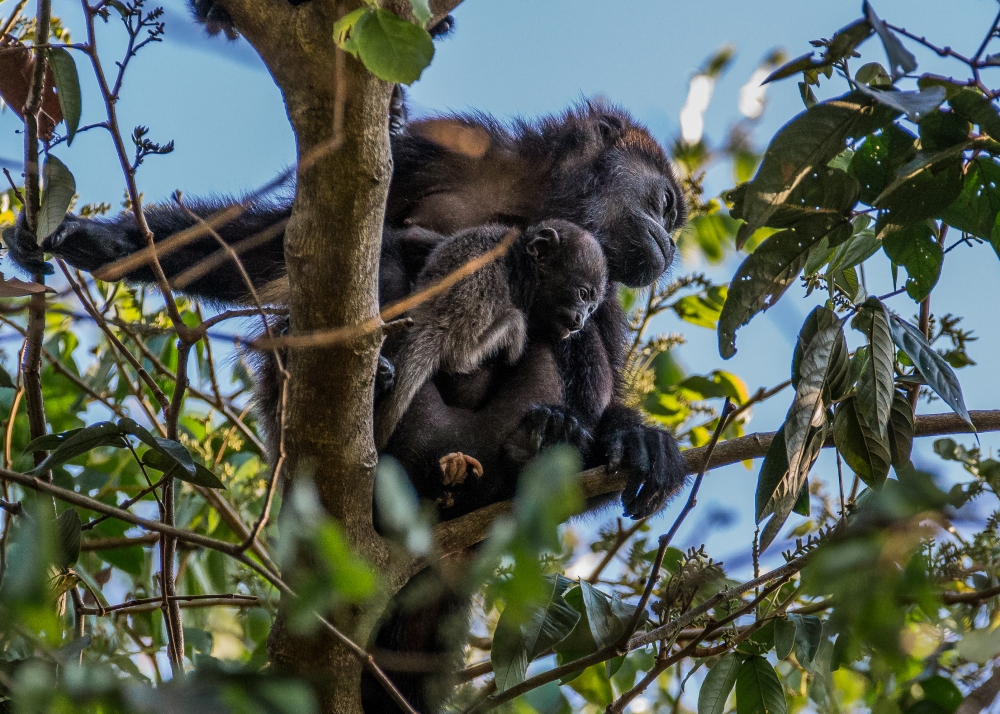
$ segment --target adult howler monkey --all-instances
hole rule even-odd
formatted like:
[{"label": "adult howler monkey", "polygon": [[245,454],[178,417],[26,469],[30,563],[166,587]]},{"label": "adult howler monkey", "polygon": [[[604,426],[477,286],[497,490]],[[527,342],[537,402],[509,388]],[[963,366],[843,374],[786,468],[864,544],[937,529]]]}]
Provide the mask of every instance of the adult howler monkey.
[{"label": "adult howler monkey", "polygon": [[[445,234],[492,222],[527,226],[552,217],[568,220],[592,232],[605,253],[610,281],[632,286],[649,286],[668,268],[675,254],[670,232],[684,220],[684,203],[661,147],[626,112],[599,102],[587,102],[563,114],[535,122],[519,121],[508,127],[482,115],[461,115],[413,122],[393,140],[394,171],[389,194],[380,271],[380,299],[384,305],[408,294],[428,247],[411,243],[407,226],[418,225]],[[618,403],[616,390],[625,347],[625,321],[614,290],[610,290],[586,328],[560,345],[558,361],[565,391],[565,405],[553,408],[539,406],[526,417],[538,432],[540,448],[582,426],[594,435],[594,446],[585,457],[587,465],[607,464],[629,476],[622,499],[626,515],[640,517],[654,512],[684,481],[684,468],[675,443],[667,432],[645,425],[641,414]],[[130,213],[111,219],[70,218],[44,242],[43,249],[84,270],[93,270],[146,247]],[[262,286],[280,278],[284,270],[283,231],[273,229],[290,216],[290,205],[253,201],[239,217],[216,229],[219,236],[236,249],[253,283]],[[445,407],[480,409],[504,394],[504,381],[518,370],[490,364],[472,377],[441,375],[435,380]],[[240,271],[228,260],[186,286],[187,293],[219,303],[243,301],[246,291]],[[195,264],[224,256],[214,237],[205,235],[159,257],[169,279]],[[196,223],[181,207],[162,205],[147,209],[147,221],[158,243]],[[21,223],[6,237],[12,260],[31,271],[51,270]],[[193,212],[206,217],[224,207],[220,201],[191,202]],[[153,282],[152,271],[146,265],[125,276],[132,282]],[[455,515],[475,508],[456,504]],[[498,492],[513,493],[513,484],[504,484]]]}]

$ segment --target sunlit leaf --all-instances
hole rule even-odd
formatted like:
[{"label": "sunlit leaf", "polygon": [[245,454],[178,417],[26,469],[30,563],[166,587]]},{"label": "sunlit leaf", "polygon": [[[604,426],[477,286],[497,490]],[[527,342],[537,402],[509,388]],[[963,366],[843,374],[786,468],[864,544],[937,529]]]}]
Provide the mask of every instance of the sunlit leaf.
[{"label": "sunlit leaf", "polygon": [[53,71],[58,92],[58,97],[67,129],[67,145],[71,145],[79,124],[81,114],[82,98],[76,64],[71,53],[63,48],[52,48],[49,52],[49,61]]},{"label": "sunlit leaf", "polygon": [[390,11],[380,8],[374,8],[368,10],[357,19],[351,30],[347,51],[355,51],[367,69],[378,78],[391,82],[410,84],[418,79],[432,60],[434,53],[433,41],[426,29],[400,18]]},{"label": "sunlit leaf", "polygon": [[123,449],[125,445],[122,433],[116,424],[109,422],[98,422],[75,433],[67,438],[52,451],[44,461],[27,473],[36,474],[41,474],[59,466],[76,457],[100,446],[113,446]]},{"label": "sunlit leaf", "polygon": [[883,248],[886,254],[893,262],[906,268],[908,277],[906,285],[907,294],[916,302],[920,302],[929,295],[939,279],[944,257],[943,250],[935,238],[933,231],[927,223],[923,222],[910,225],[902,229],[885,235],[882,240]]}]

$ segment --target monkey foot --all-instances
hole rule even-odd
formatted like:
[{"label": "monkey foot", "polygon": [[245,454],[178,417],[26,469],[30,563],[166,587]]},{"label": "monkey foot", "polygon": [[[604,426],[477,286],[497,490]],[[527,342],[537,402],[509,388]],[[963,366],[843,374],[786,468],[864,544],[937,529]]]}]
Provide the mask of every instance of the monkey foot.
[{"label": "monkey foot", "polygon": [[483,474],[483,469],[481,463],[473,457],[458,452],[454,452],[444,456],[438,461],[442,471],[444,485],[455,485],[464,483],[470,471],[479,479]]}]

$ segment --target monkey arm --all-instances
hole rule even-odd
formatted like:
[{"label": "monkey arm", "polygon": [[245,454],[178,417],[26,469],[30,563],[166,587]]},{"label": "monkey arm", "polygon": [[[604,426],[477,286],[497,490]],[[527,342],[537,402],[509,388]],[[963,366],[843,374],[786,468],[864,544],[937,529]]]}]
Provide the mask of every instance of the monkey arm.
[{"label": "monkey arm", "polygon": [[[197,230],[201,222],[177,205],[157,205],[145,209],[145,218],[158,247],[157,256],[168,279],[179,289],[194,296],[222,302],[235,302],[246,297],[248,290],[240,270],[209,229]],[[62,259],[75,267],[93,273],[148,247],[131,212],[110,219],[90,219],[68,216],[53,234],[45,238],[40,249]],[[252,204],[231,220],[214,227],[214,233],[236,252],[256,288],[281,276],[284,271],[283,235],[290,208],[267,204]],[[15,227],[5,232],[4,238],[13,261],[30,272],[53,272],[43,261],[34,239],[20,218]],[[136,284],[156,282],[149,258],[114,276]],[[205,221],[227,207],[223,203],[199,202],[190,205],[190,210]],[[188,229],[195,229],[188,239],[180,234]]]}]

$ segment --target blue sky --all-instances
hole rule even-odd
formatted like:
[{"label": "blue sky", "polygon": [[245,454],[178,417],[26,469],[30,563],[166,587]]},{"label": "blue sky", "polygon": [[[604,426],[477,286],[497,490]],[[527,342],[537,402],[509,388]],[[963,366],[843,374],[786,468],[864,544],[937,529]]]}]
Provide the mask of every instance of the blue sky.
[{"label": "blue sky", "polygon": [[[433,64],[409,92],[414,114],[475,108],[498,116],[534,116],[559,110],[584,97],[603,95],[628,108],[666,144],[678,134],[678,117],[691,75],[709,54],[723,44],[733,44],[738,57],[718,84],[706,117],[705,138],[719,142],[737,116],[736,94],[765,54],[779,46],[794,57],[809,50],[808,40],[826,36],[860,16],[860,0],[677,1],[661,0],[503,0],[468,0],[455,12],[457,27],[454,36],[439,44]],[[146,124],[154,141],[176,140],[176,150],[168,156],[148,158],[137,180],[148,201],[166,200],[176,188],[191,196],[240,193],[263,183],[294,161],[294,146],[280,94],[248,44],[208,37],[189,20],[185,3],[167,0],[165,41],[141,51],[128,73],[118,110],[123,127]],[[934,311],[960,313],[981,338],[970,349],[979,365],[960,372],[970,409],[1000,405],[998,297],[1000,262],[987,247],[957,249],[948,255],[940,288],[934,292]],[[686,332],[689,341],[679,355],[691,372],[725,368],[743,376],[751,390],[787,379],[793,338],[813,303],[795,286],[777,306],[739,332],[738,355],[727,363],[719,358],[714,333],[666,318],[656,329]],[[877,0],[874,7],[883,18],[968,53],[974,52],[998,10],[994,0]],[[753,530],[751,508],[757,466],[750,472],[740,465],[718,470],[707,479],[700,510],[732,509],[738,517],[730,531],[708,535],[709,551],[718,558],[746,550]],[[56,152],[75,174],[82,201],[121,202],[124,184],[107,135],[92,130]],[[767,108],[753,135],[759,145],[802,107],[794,78],[770,87]],[[757,409],[750,429],[768,431],[779,427],[791,397],[786,393]],[[19,122],[7,111],[0,118],[0,158],[20,155]],[[78,56],[84,94],[83,125],[101,119],[96,87]],[[119,56],[124,42],[119,26],[98,29],[106,67]],[[80,41],[84,38],[77,2],[54,0],[53,6]],[[963,69],[908,43],[924,70],[946,73]],[[738,263],[735,259],[718,268],[679,264],[674,274],[706,269],[718,281],[727,281]],[[887,265],[876,263],[867,275],[875,293],[891,290]],[[698,544],[705,535],[697,512],[679,538],[682,545]],[[947,474],[924,439],[918,448],[917,463]],[[730,186],[729,171],[719,168],[708,175],[710,194]],[[906,317],[916,312],[914,304],[902,295],[891,306]],[[866,61],[885,59],[874,39],[864,46]],[[829,454],[817,466],[818,474],[832,474]],[[920,406],[926,413],[945,410],[939,402]],[[982,446],[997,448],[1000,439],[985,435]],[[0,10],[8,12],[14,1],[6,0]],[[675,503],[664,518],[680,509]]]}]

